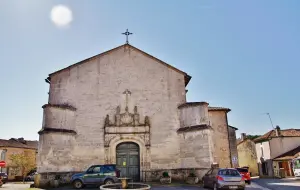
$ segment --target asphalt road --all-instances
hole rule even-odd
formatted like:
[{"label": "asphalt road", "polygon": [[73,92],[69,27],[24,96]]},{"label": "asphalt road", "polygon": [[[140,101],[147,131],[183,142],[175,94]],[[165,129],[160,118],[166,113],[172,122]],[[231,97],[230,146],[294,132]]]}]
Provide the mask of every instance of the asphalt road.
[{"label": "asphalt road", "polygon": [[[251,185],[247,185],[246,190],[300,190],[300,180],[297,181],[293,179],[253,179],[253,181]],[[201,187],[191,186],[180,185],[182,186],[175,185],[177,186],[154,186],[150,189],[157,190],[203,190],[205,189]],[[30,186],[30,184],[21,184],[7,183],[2,186],[1,190],[28,190]],[[69,188],[58,188],[54,190],[73,190],[75,189]],[[99,188],[86,188],[82,190],[99,190]]]}]

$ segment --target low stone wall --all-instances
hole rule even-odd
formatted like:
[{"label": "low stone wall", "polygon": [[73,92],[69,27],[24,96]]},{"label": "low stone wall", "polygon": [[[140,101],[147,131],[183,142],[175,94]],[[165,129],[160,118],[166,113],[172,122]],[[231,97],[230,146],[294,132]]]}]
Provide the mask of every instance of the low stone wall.
[{"label": "low stone wall", "polygon": [[[201,182],[202,177],[206,174],[205,173],[211,168],[191,168],[189,169],[186,168],[182,169],[162,169],[156,170],[142,171],[141,181],[146,182],[154,182],[159,181],[163,174],[163,172],[168,172],[170,177],[172,178],[172,181],[185,182],[190,172],[194,172]],[[35,183],[35,187],[43,188],[52,186],[50,182],[54,180],[56,176],[59,177],[59,182],[60,186],[67,185],[69,185],[71,180],[72,175],[77,174],[75,173],[80,173],[83,171],[80,171],[76,172],[56,172],[44,173],[40,173],[38,177],[36,177]]]},{"label": "low stone wall", "polygon": [[37,175],[39,175],[36,179],[34,185],[35,183],[35,187],[43,188],[47,187],[51,187],[50,182],[54,180],[56,176],[59,177],[59,184],[62,185],[66,185],[70,184],[71,179],[72,175],[77,174],[75,173],[80,173],[83,171],[79,171],[75,172],[57,172],[41,173]]},{"label": "low stone wall", "polygon": [[163,172],[168,172],[169,175],[172,179],[172,181],[177,181],[182,182],[186,181],[187,178],[191,172],[194,172],[199,179],[200,181],[205,174],[210,168],[181,168],[179,169],[163,169],[147,171],[143,171],[142,180],[143,181],[148,182],[152,182],[159,181],[163,174]]}]

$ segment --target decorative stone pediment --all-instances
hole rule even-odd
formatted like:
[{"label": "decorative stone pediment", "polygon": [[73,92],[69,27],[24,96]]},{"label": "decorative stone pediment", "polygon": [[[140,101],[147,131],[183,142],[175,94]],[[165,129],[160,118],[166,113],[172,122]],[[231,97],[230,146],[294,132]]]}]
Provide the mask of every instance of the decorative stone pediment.
[{"label": "decorative stone pediment", "polygon": [[132,93],[128,90],[126,90],[123,94],[127,95],[126,96],[126,105],[125,110],[122,114],[121,111],[121,107],[117,106],[115,114],[113,119],[110,119],[109,115],[106,115],[104,127],[104,146],[106,147],[110,147],[110,143],[113,139],[118,138],[129,139],[133,136],[139,137],[143,142],[143,143],[146,147],[150,146],[150,125],[149,118],[150,117],[146,116],[142,119],[140,117],[137,106],[134,106],[134,109],[131,111],[129,111],[128,106],[128,96]]},{"label": "decorative stone pediment", "polygon": [[147,115],[146,117],[145,115],[144,122],[140,123],[140,115],[139,115],[137,110],[137,106],[134,107],[134,109],[133,113],[131,113],[128,111],[128,107],[126,105],[125,111],[124,113],[120,113],[120,107],[119,105],[116,109],[116,113],[113,121],[110,120],[109,115],[106,116],[105,123],[105,127],[115,126],[119,127],[120,126],[148,126],[150,127],[149,119]]}]

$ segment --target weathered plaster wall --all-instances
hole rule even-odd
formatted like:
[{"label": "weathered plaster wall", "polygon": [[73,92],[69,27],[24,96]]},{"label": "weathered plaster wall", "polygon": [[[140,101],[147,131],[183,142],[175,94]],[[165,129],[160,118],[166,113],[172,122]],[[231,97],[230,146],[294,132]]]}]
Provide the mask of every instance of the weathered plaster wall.
[{"label": "weathered plaster wall", "polygon": [[188,105],[179,108],[180,110],[180,127],[186,127],[200,125],[209,125],[208,107],[208,103],[204,102],[203,102],[192,105]]},{"label": "weathered plaster wall", "polygon": [[273,163],[271,159],[271,151],[269,141],[265,141],[265,142],[256,143],[255,146],[256,150],[257,158],[258,167],[260,176],[264,176],[263,172],[263,168],[262,166],[264,163],[266,168],[267,174],[264,174],[268,176],[273,176]]},{"label": "weathered plaster wall", "polygon": [[257,158],[255,144],[253,141],[249,140],[246,140],[238,144],[237,148],[238,152],[238,159],[240,167],[247,166],[249,167],[249,171],[251,172],[252,176],[256,176],[259,175],[257,162]]},{"label": "weathered plaster wall", "polygon": [[43,128],[48,127],[52,127],[60,129],[73,129],[75,125],[75,111],[70,110],[66,109],[59,108],[53,107],[48,107],[44,108],[44,116]]},{"label": "weathered plaster wall", "polygon": [[212,152],[213,146],[211,136],[212,129],[203,129],[205,130],[192,131],[188,132],[180,133],[180,146],[181,160],[181,164],[180,168],[210,168],[210,167],[213,162],[213,157]]},{"label": "weathered plaster wall", "polygon": [[231,167],[231,163],[229,146],[228,131],[227,120],[225,111],[209,111],[210,121],[212,127],[214,132],[213,131],[214,149],[214,162],[219,163],[220,168],[221,167]]},{"label": "weathered plaster wall", "polygon": [[270,141],[270,148],[271,150],[270,155],[271,153],[270,158],[272,159],[277,157],[299,146],[300,146],[300,137],[275,137],[277,138],[272,138]]},{"label": "weathered plaster wall", "polygon": [[266,142],[256,143],[255,145],[257,157],[257,163],[261,163],[261,158],[264,158],[264,160],[269,160],[271,158],[271,154],[270,149],[269,141],[264,141]]},{"label": "weathered plaster wall", "polygon": [[[137,106],[141,117],[149,116],[151,127],[151,168],[176,168],[180,166],[180,162],[179,137],[176,131],[179,126],[179,113],[177,106],[185,102],[185,84],[183,75],[140,53],[133,49],[128,49],[120,48],[99,58],[92,59],[87,62],[51,76],[50,94],[49,101],[52,104],[68,104],[77,108],[75,115],[75,124],[72,126],[65,126],[76,131],[78,135],[71,137],[55,134],[47,134],[40,137],[41,144],[39,148],[44,151],[40,154],[41,159],[45,155],[45,160],[39,162],[40,165],[39,170],[44,172],[51,171],[50,157],[57,151],[64,155],[69,154],[70,156],[60,158],[60,162],[56,163],[58,170],[68,170],[63,165],[75,166],[75,170],[83,170],[87,166],[96,162],[100,164],[104,163],[104,145],[103,132],[104,120],[107,113],[112,119],[117,106],[121,106],[121,112],[124,112],[125,104],[125,95],[122,93],[127,89],[132,92],[129,101],[129,110],[131,113],[135,105]],[[51,123],[67,123],[63,117],[57,117],[58,121]],[[59,145],[59,142],[65,142],[71,144],[69,148]],[[44,125],[51,127],[57,126],[50,126],[47,119]],[[57,145],[50,144],[57,140]]]},{"label": "weathered plaster wall", "polygon": [[229,137],[229,141],[230,151],[231,157],[232,167],[239,167],[238,156],[237,146],[236,137],[236,129],[231,127],[228,127]]}]

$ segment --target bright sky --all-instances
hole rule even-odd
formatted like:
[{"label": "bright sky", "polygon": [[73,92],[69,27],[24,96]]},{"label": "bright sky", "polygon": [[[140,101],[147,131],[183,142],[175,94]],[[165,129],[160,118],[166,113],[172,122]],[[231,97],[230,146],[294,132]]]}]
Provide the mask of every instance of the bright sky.
[{"label": "bright sky", "polygon": [[[12,0],[0,0],[0,64],[1,68],[0,83],[1,90],[0,107],[0,138],[23,137],[27,139],[38,139],[37,133],[42,124],[42,105],[47,103],[49,86],[44,80],[50,73],[84,59],[123,44],[126,40],[121,33],[127,29],[135,34],[129,37],[131,44],[176,67],[186,72],[193,77],[188,87],[188,101],[208,101],[211,106],[224,106],[232,109],[228,116],[229,123],[239,129],[238,133],[260,134],[272,129],[268,116],[262,113],[270,112],[274,125],[278,125],[282,128],[300,128],[299,110],[300,100],[299,76],[300,64],[300,30],[300,1],[296,0],[283,1],[277,0],[230,1],[192,0],[188,1],[158,0],[145,1],[133,0],[128,1],[104,0],[81,1],[77,0],[62,1],[30,0],[26,1]],[[62,4],[69,8],[59,7],[54,7]]]}]

